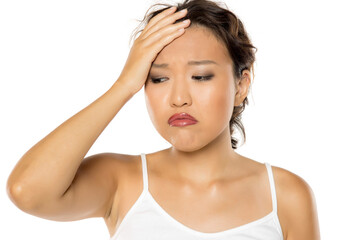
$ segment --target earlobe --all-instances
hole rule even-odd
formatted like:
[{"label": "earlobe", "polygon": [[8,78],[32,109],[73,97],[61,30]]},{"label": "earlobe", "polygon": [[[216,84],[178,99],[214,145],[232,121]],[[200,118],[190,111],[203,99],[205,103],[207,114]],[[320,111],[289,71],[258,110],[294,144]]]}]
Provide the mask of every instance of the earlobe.
[{"label": "earlobe", "polygon": [[241,105],[248,94],[248,90],[250,85],[251,80],[250,77],[250,71],[248,70],[243,70],[241,77],[236,79],[236,90],[234,106],[239,106]]}]

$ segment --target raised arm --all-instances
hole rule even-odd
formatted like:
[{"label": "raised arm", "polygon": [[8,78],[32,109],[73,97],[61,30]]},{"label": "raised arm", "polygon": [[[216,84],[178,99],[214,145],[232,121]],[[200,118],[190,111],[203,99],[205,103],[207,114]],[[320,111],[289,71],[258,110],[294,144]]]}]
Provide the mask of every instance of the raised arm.
[{"label": "raised arm", "polygon": [[184,28],[189,26],[189,22],[173,23],[177,20],[185,16],[186,12],[175,12],[175,9],[167,9],[153,18],[134,42],[123,70],[119,77],[112,87],[96,100],[63,123],[37,143],[23,155],[9,176],[7,184],[8,195],[15,205],[24,211],[43,218],[62,221],[75,220],[91,217],[105,217],[111,207],[111,201],[117,189],[117,182],[115,164],[114,155],[103,153],[84,158],[90,148],[104,129],[128,100],[141,89],[145,82],[152,63],[162,48],[184,33]]},{"label": "raised arm", "polygon": [[[79,167],[88,151],[98,137],[108,124],[122,107],[132,96],[126,88],[121,84],[115,84],[112,88],[88,106],[67,120],[37,143],[22,156],[9,177],[7,186],[10,199],[22,210],[37,216],[52,219],[62,218],[62,214],[67,214],[65,207],[71,208],[71,202],[64,203],[65,193],[71,192],[71,186]],[[85,184],[89,191],[79,190],[86,197],[95,204],[101,203],[106,208],[103,203],[109,200],[110,192],[106,193],[105,191],[115,189],[114,182],[109,175],[101,174],[109,179],[104,179],[104,183],[113,185],[101,186],[105,188],[100,188],[100,182],[95,185]],[[90,173],[89,169],[85,169],[90,163],[99,165],[99,161],[110,157],[105,154],[88,157],[87,161],[83,162],[84,168],[82,171],[87,171]],[[94,209],[101,207],[91,205],[92,211],[100,211],[102,215],[105,209]],[[104,170],[104,168],[99,167],[98,171]],[[99,173],[93,172],[92,177]],[[90,209],[83,209],[84,213]],[[84,204],[86,199],[82,199]],[[91,178],[86,181],[90,182]]]}]

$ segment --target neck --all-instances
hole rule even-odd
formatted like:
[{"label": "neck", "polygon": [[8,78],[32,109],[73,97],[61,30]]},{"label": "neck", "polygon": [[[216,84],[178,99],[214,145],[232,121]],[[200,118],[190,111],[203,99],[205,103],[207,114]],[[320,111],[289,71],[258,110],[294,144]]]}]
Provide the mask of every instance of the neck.
[{"label": "neck", "polygon": [[204,185],[210,184],[215,181],[220,179],[227,175],[227,171],[231,170],[231,162],[233,162],[238,155],[231,146],[231,138],[229,128],[226,128],[217,138],[202,148],[189,152],[180,151],[174,147],[167,149],[168,155],[168,160],[174,167],[180,178],[195,184]]}]

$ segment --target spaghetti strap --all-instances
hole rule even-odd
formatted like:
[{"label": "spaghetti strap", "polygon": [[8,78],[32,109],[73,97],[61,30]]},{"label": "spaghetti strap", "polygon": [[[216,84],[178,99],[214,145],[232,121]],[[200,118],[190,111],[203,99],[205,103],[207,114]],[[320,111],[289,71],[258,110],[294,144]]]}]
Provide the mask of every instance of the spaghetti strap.
[{"label": "spaghetti strap", "polygon": [[277,203],[276,192],[274,180],[272,169],[271,165],[269,163],[265,162],[265,163],[267,170],[270,186],[271,191],[272,201],[273,212],[277,213]]},{"label": "spaghetti strap", "polygon": [[143,182],[143,190],[146,191],[148,190],[148,181],[147,166],[145,153],[141,153],[142,164],[142,168]]},{"label": "spaghetti strap", "polygon": [[148,177],[149,173],[147,165],[146,154],[141,153],[141,162],[142,166],[144,190],[122,220],[119,224],[115,233],[109,240],[122,240],[126,239],[139,240],[149,239],[147,240],[164,240],[170,238],[174,240],[193,239],[207,239],[211,240],[220,239],[256,239],[261,240],[265,239],[272,240],[284,240],[282,231],[279,219],[276,213],[276,198],[271,165],[266,164],[267,172],[269,177],[273,202],[273,212],[263,217],[248,223],[222,231],[212,232],[203,232],[192,228],[179,221],[171,215],[156,201],[148,190]]}]

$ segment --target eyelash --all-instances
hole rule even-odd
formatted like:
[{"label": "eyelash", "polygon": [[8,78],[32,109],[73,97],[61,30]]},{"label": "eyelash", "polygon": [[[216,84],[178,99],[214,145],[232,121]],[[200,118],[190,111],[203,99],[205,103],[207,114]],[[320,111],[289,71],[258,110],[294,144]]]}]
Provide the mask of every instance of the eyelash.
[{"label": "eyelash", "polygon": [[[207,81],[213,78],[215,76],[213,75],[208,75],[204,76],[195,76],[191,77],[196,79],[196,81]],[[159,84],[157,83],[162,83],[160,82],[154,82],[162,79],[165,79],[163,78],[151,78],[152,83]]]}]

